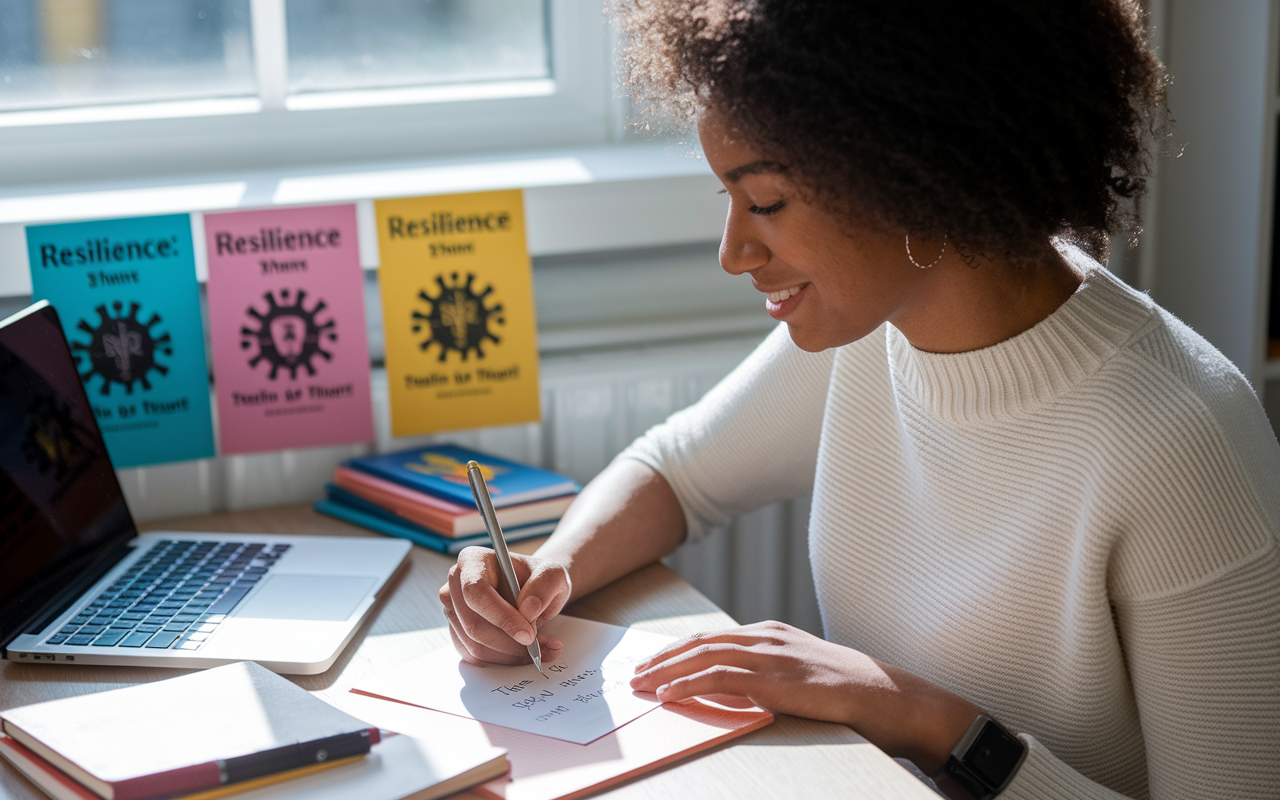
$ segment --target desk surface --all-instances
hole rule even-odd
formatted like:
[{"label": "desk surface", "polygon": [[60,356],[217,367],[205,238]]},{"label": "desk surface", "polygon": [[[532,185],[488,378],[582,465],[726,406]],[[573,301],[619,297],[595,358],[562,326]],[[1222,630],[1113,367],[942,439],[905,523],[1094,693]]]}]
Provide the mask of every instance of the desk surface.
[{"label": "desk surface", "polygon": [[[701,755],[654,772],[596,796],[606,798],[720,797],[737,799],[773,796],[895,798],[938,798],[884,754],[844,726],[780,716],[773,725]],[[383,702],[349,693],[350,687],[366,676],[449,644],[447,626],[436,593],[454,559],[414,546],[408,567],[399,573],[346,650],[325,674],[289,678],[332,704],[360,717],[361,704]],[[683,579],[657,563],[571,605],[565,613],[674,636],[734,625],[733,620]],[[188,670],[53,664],[19,664],[0,660],[0,709],[176,676]],[[305,505],[164,521],[143,526],[144,530],[171,530],[328,535],[373,535],[366,530],[317,514]],[[0,761],[0,800],[42,800],[46,796],[5,762]],[[467,800],[478,796],[464,793],[456,797]]]}]

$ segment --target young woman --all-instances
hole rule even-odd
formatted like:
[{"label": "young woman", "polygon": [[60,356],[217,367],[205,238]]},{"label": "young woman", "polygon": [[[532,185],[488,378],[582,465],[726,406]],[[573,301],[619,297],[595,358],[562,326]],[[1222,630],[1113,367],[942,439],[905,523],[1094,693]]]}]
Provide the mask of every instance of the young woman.
[{"label": "young woman", "polygon": [[[953,797],[1274,797],[1280,786],[1280,448],[1249,385],[1216,349],[1095,261],[1143,189],[1149,146],[1163,128],[1163,72],[1147,45],[1137,4],[1123,0],[990,0],[982,3],[767,0],[632,0],[619,9],[632,88],[658,112],[694,120],[705,156],[730,196],[720,264],[764,293],[767,313],[784,323],[730,376],[698,403],[645,434],[587,487],[538,556],[516,559],[523,587],[517,612],[498,598],[492,555],[478,548],[465,550],[440,593],[460,654],[475,661],[527,661],[524,647],[564,604],[654,560],[750,508],[812,492],[810,548],[825,630],[822,639],[775,622],[703,634],[669,647],[639,668],[633,686],[672,701],[701,695],[849,725],[890,754],[911,759]],[[543,636],[543,657],[554,660],[563,645]]]}]

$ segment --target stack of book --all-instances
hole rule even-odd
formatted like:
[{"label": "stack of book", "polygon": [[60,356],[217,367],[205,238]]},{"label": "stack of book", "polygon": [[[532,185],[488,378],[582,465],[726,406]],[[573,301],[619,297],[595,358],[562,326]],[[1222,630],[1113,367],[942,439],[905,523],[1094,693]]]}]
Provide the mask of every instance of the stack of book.
[{"label": "stack of book", "polygon": [[481,466],[502,529],[508,542],[549,534],[581,488],[573,480],[553,472],[504,460],[481,452],[452,445],[435,445],[401,452],[352,459],[335,469],[333,480],[326,488],[326,497],[313,505],[317,511],[388,535],[406,539],[439,552],[454,554],[470,545],[488,545],[488,535],[472,495],[466,472],[467,461],[476,460]]},{"label": "stack of book", "polygon": [[93,694],[64,698],[0,712],[0,755],[56,800],[211,800],[247,793],[256,800],[313,800],[354,797],[364,800],[398,800],[412,794],[418,800],[442,796],[506,773],[509,765],[502,749],[472,746],[457,751],[444,742],[432,742],[434,757],[424,760],[425,741],[391,735],[385,740],[382,731],[331,706],[287,680],[254,663],[243,662],[169,679]]}]

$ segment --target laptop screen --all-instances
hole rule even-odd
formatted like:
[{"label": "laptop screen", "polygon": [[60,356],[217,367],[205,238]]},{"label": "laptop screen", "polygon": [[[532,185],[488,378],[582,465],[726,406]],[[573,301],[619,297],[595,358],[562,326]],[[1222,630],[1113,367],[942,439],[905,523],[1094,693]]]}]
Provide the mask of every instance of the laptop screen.
[{"label": "laptop screen", "polygon": [[57,315],[52,306],[42,302],[0,322],[0,565],[0,642],[8,642],[33,615],[38,613],[86,566],[125,544],[136,532]]}]

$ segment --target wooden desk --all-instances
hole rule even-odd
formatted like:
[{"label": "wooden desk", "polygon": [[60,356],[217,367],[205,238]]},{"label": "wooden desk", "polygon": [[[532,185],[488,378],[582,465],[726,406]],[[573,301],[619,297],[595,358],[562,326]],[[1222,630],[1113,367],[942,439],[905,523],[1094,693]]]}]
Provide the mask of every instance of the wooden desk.
[{"label": "wooden desk", "polygon": [[[690,797],[922,798],[938,797],[883,753],[844,726],[780,716],[773,725],[701,755],[654,772],[596,796],[623,799]],[[401,570],[350,645],[327,672],[314,676],[289,676],[294,682],[359,718],[362,704],[383,702],[348,692],[359,679],[449,644],[447,625],[436,593],[454,559],[415,546],[406,568]],[[735,625],[732,619],[667,567],[655,564],[569,606],[565,613],[673,636]],[[0,709],[176,676],[189,670],[52,664],[22,664],[0,661]],[[307,506],[288,507],[172,520],[142,526],[146,530],[169,530],[326,535],[375,535],[365,530],[315,513]],[[45,795],[5,762],[0,762],[0,799],[44,800]],[[530,551],[529,542],[512,549]],[[478,796],[463,792],[467,800]]]}]

